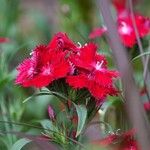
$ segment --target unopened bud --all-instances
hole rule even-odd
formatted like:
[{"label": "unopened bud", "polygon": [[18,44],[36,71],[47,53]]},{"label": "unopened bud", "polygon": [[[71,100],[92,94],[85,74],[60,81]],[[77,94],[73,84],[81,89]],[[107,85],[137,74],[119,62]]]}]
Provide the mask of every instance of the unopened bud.
[{"label": "unopened bud", "polygon": [[48,107],[48,114],[51,120],[54,120],[55,118],[55,116],[53,108],[52,108],[50,104]]}]

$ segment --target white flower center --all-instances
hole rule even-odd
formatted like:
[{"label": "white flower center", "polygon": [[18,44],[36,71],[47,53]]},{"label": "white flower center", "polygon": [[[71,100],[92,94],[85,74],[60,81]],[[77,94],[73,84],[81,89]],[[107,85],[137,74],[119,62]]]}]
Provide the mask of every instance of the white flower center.
[{"label": "white flower center", "polygon": [[50,75],[51,73],[51,69],[49,65],[45,66],[42,68],[42,74],[45,75]]},{"label": "white flower center", "polygon": [[34,71],[34,68],[32,66],[28,71],[28,75],[32,75]]},{"label": "white flower center", "polygon": [[101,69],[104,62],[103,60],[100,62],[98,61],[95,66],[95,68],[96,70],[100,70]]},{"label": "white flower center", "polygon": [[121,22],[121,26],[119,30],[120,33],[123,34],[130,35],[132,30],[132,28],[124,22]]}]

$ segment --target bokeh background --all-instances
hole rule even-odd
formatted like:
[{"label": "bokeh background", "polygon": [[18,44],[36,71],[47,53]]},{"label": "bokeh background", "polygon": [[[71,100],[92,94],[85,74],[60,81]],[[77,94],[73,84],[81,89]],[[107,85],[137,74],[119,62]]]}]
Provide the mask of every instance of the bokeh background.
[{"label": "bokeh background", "polygon": [[[9,38],[9,42],[0,44],[0,120],[6,121],[23,122],[34,123],[41,119],[48,117],[47,112],[47,104],[52,103],[57,109],[57,102],[54,97],[44,96],[36,97],[29,101],[30,102],[23,103],[24,100],[36,92],[34,88],[23,88],[17,85],[15,85],[14,81],[17,73],[16,68],[23,59],[28,57],[34,47],[39,44],[48,44],[52,36],[59,31],[67,33],[76,43],[79,42],[83,44],[89,41],[88,36],[94,27],[100,26],[103,22],[100,12],[98,4],[96,0],[0,0],[0,37],[5,37]],[[26,132],[34,134],[41,132],[36,129],[32,129],[25,126],[17,126],[10,124],[6,124],[0,123],[0,130],[7,131],[18,131]],[[10,134],[0,136],[0,149],[4,150],[10,148],[17,139],[17,137]],[[139,11],[146,16],[150,16],[150,0],[139,0],[135,8],[138,12]],[[95,41],[100,45],[100,51],[108,56],[109,62],[110,67],[114,67],[114,63],[109,56],[109,48],[104,39],[102,40],[99,39]],[[136,68],[138,69],[137,80],[140,81],[140,76],[142,72],[140,72],[140,65]],[[115,128],[115,119],[117,119],[112,116],[106,120],[112,120]],[[113,112],[115,110],[113,106],[109,111]],[[121,108],[118,103],[117,103],[116,107]],[[138,85],[142,85],[141,81]]]}]

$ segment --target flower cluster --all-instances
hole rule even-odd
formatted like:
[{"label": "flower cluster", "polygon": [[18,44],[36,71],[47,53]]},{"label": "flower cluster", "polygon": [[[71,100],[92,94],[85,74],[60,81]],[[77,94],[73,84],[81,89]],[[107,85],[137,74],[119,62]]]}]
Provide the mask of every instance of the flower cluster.
[{"label": "flower cluster", "polygon": [[[127,47],[131,48],[132,47],[136,44],[136,34],[135,29],[136,27],[139,34],[139,37],[142,38],[149,34],[150,32],[150,18],[145,17],[136,12],[134,14],[134,19],[131,12],[127,9],[126,10],[125,3],[126,5],[126,0],[120,0],[122,1],[117,0],[113,0],[113,3],[117,11],[117,19],[116,19],[118,31],[119,34],[123,44]],[[106,27],[98,27],[100,28],[96,28],[90,33],[89,38],[93,39],[94,38],[102,36],[107,30]],[[136,26],[135,26],[133,21],[135,21]]]},{"label": "flower cluster", "polygon": [[19,73],[16,79],[16,84],[20,84],[24,87],[33,87],[40,88],[48,86],[51,86],[53,81],[60,79],[65,79],[67,85],[70,85],[73,89],[79,90],[84,88],[88,90],[95,99],[100,100],[105,99],[107,95],[116,95],[118,92],[113,85],[113,79],[118,77],[118,71],[108,70],[107,66],[107,62],[105,56],[98,54],[97,50],[97,46],[93,43],[89,43],[84,45],[85,46],[78,45],[74,43],[68,37],[65,33],[60,32],[55,35],[52,39],[48,45],[40,45],[35,48],[32,53],[31,57],[23,61],[23,63],[19,65],[17,69]]}]

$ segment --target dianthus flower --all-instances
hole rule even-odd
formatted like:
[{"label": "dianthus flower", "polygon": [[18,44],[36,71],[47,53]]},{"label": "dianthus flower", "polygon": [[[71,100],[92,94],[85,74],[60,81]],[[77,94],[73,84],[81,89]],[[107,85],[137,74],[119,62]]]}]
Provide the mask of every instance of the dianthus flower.
[{"label": "dianthus flower", "polygon": [[[137,43],[136,39],[135,28],[133,24],[133,20],[132,19],[131,14],[128,9],[127,10],[125,6],[126,0],[118,1],[120,0],[113,0],[113,4],[114,4],[117,10],[117,26],[118,32],[120,36],[122,43],[127,47],[132,47]],[[142,38],[146,36],[150,33],[150,19],[141,15],[140,14],[135,12],[134,15],[136,26],[137,29],[139,34],[140,38]],[[100,37],[107,31],[106,27],[98,27],[100,28],[96,28],[90,33],[89,38],[94,39],[92,38]]]},{"label": "dianthus flower", "polygon": [[118,77],[118,72],[116,71],[108,70],[106,58],[104,56],[97,53],[97,46],[92,43],[87,44],[83,46],[79,47],[72,42],[65,33],[58,32],[51,40],[48,45],[39,45],[33,50],[31,58],[25,60],[19,65],[17,69],[19,73],[16,79],[16,83],[21,85],[25,87],[35,87],[40,88],[45,86],[49,86],[53,81],[63,78],[65,78],[67,83],[71,86],[76,89],[86,88],[96,100],[103,100],[109,95],[116,95],[117,91],[113,85],[113,79]]},{"label": "dianthus flower", "polygon": [[68,61],[66,56],[69,51],[73,51],[72,52],[76,51],[78,47],[70,40],[66,34],[67,33],[65,33],[60,32],[55,35],[54,36],[48,45],[40,45],[38,46],[33,50],[31,58],[29,58],[25,60],[19,65],[17,69],[19,73],[16,79],[16,83],[21,85],[25,87],[33,86],[39,88],[50,85],[54,80],[56,80],[60,78],[64,78],[69,72],[73,72],[72,70],[72,66],[69,64],[72,63]]},{"label": "dianthus flower", "polygon": [[37,46],[32,53],[33,53],[31,58],[27,59],[21,64],[19,66],[17,69],[19,72],[19,73],[16,79],[16,83],[19,84],[23,85],[25,87],[33,86],[39,88],[46,86],[47,86],[52,83],[52,81],[62,78],[66,76],[70,70],[70,68],[69,64],[66,60],[65,57],[65,53],[62,51],[59,52],[54,50],[50,50],[47,46],[40,45],[42,46]]},{"label": "dianthus flower", "polygon": [[99,100],[105,99],[107,95],[115,95],[117,94],[117,90],[113,87],[113,78],[115,78],[118,76],[118,72],[110,70],[107,69],[107,62],[105,57],[104,56],[97,53],[97,48],[95,44],[91,43],[90,43],[80,48],[80,52],[79,52],[74,56],[71,59],[72,63],[74,64],[77,69],[76,74],[68,76],[67,79],[67,83],[68,81],[69,85],[76,89],[87,88],[90,92],[92,96]]},{"label": "dianthus flower", "polygon": [[55,34],[51,41],[49,42],[48,47],[50,49],[56,50],[69,51],[77,51],[78,47],[74,44],[72,40],[70,39],[69,38],[66,33],[58,32],[59,33]]}]

